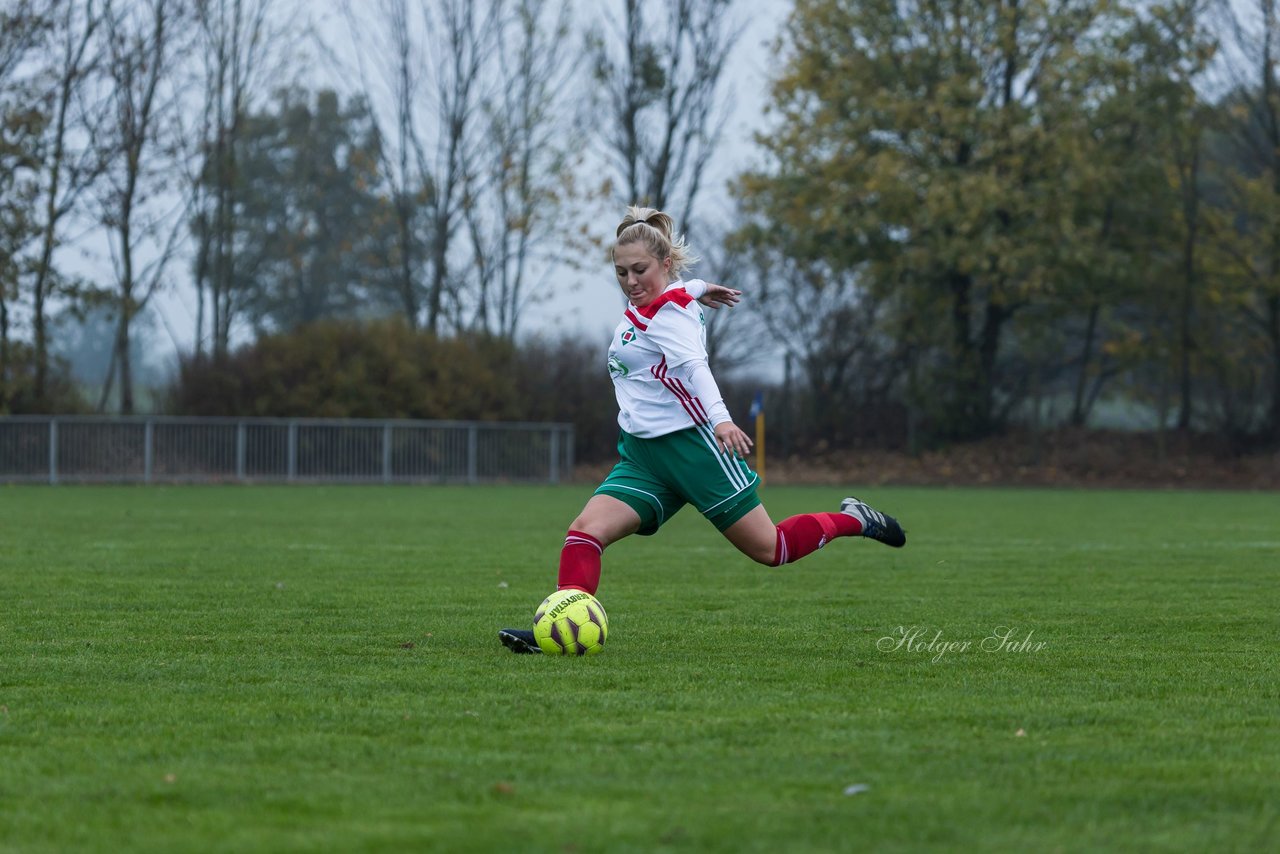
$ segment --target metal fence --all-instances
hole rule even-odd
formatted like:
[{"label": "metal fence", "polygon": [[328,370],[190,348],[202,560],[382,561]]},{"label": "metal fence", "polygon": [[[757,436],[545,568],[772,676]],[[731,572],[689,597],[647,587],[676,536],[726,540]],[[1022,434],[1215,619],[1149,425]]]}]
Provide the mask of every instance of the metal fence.
[{"label": "metal fence", "polygon": [[327,482],[361,483],[535,481],[555,483],[568,478],[573,468],[574,432],[571,424],[387,420],[176,417],[86,417],[0,416],[0,482]]}]

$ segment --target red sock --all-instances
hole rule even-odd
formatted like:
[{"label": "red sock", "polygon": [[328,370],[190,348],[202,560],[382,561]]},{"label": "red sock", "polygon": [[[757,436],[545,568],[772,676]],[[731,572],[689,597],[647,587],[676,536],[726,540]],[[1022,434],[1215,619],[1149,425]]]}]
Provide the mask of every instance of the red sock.
[{"label": "red sock", "polygon": [[558,589],[578,589],[593,595],[598,588],[601,572],[601,557],[604,546],[596,539],[588,534],[571,530],[567,534],[560,558],[558,584]]},{"label": "red sock", "polygon": [[777,525],[777,544],[773,566],[778,566],[798,560],[819,549],[834,538],[862,534],[862,525],[858,520],[844,513],[825,512],[799,515],[787,518]]}]

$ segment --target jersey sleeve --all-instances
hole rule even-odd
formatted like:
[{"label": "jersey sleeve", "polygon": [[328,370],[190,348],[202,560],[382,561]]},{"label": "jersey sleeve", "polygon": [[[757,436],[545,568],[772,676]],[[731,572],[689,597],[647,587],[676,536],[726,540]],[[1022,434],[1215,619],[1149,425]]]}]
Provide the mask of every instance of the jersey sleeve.
[{"label": "jersey sleeve", "polygon": [[703,338],[703,324],[700,307],[694,302],[687,307],[681,307],[673,303],[663,306],[649,324],[646,335],[659,348],[666,359],[668,367],[674,367],[696,359],[707,360],[707,355]]},{"label": "jersey sleeve", "polygon": [[696,359],[685,363],[671,370],[671,374],[685,383],[692,392],[693,397],[699,404],[696,408],[713,427],[732,419],[716,382],[705,359]]},{"label": "jersey sleeve", "polygon": [[708,287],[708,283],[700,279],[690,279],[684,282],[684,289],[695,301],[704,296]]}]

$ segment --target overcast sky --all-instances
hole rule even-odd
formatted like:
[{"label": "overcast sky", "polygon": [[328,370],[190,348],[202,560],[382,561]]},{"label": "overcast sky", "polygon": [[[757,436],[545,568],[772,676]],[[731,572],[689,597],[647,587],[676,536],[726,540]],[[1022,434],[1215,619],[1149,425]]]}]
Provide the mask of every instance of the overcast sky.
[{"label": "overcast sky", "polygon": [[[703,216],[715,217],[722,212],[727,214],[731,204],[727,189],[728,182],[752,163],[755,156],[754,135],[766,127],[764,108],[775,61],[771,46],[792,7],[792,0],[738,0],[734,10],[746,22],[746,28],[734,51],[728,67],[726,92],[732,97],[733,111],[722,142],[722,155],[714,161],[711,177],[701,195],[700,208]],[[553,297],[543,304],[529,307],[525,332],[569,326],[605,341],[619,319],[624,302],[608,265],[602,259],[596,277],[567,270]],[[695,234],[693,249],[700,253]]]},{"label": "overcast sky", "polygon": [[[730,204],[726,183],[751,163],[754,153],[753,134],[764,128],[764,106],[773,65],[771,46],[792,6],[791,0],[736,0],[733,13],[747,24],[729,62],[726,92],[732,97],[733,111],[711,179],[705,184],[700,207],[705,214],[729,209]],[[603,345],[619,316],[623,302],[608,266],[602,258],[596,275],[567,268],[551,272],[548,300],[529,307],[522,319],[521,334],[576,332],[599,338]],[[178,259],[170,274],[180,284],[157,297],[153,304],[164,324],[156,330],[156,348],[166,352],[157,356],[172,363],[172,338],[185,352],[193,349],[196,301],[186,259]],[[343,25],[340,14],[323,12],[328,5],[336,6],[336,0],[302,4],[315,15],[314,22],[324,32],[332,33],[334,45],[351,42],[334,29]],[[336,86],[333,75],[324,63],[314,63],[315,73],[299,82],[314,89]]]}]

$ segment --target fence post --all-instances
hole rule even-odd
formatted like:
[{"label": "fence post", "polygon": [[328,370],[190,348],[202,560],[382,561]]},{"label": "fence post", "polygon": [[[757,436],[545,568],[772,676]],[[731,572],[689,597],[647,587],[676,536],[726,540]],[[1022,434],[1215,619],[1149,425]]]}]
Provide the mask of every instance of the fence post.
[{"label": "fence post", "polygon": [[559,428],[553,426],[549,428],[550,446],[550,474],[549,483],[556,484],[559,480],[559,455],[560,433]]},{"label": "fence post", "polygon": [[392,426],[389,422],[384,424],[383,429],[382,465],[383,483],[391,483],[392,441]]},{"label": "fence post", "polygon": [[58,439],[57,418],[51,418],[49,424],[49,484],[56,485],[58,481]]},{"label": "fence post", "polygon": [[288,445],[287,452],[288,456],[287,465],[287,480],[291,482],[296,479],[297,467],[297,421],[290,420],[288,424]]},{"label": "fence post", "polygon": [[468,429],[467,446],[467,483],[476,483],[478,470],[477,458],[478,454],[478,431],[475,424],[471,424]]},{"label": "fence post", "polygon": [[144,482],[150,484],[152,480],[153,468],[153,449],[154,431],[152,419],[148,418],[145,423],[144,428]]},{"label": "fence post", "polygon": [[246,446],[247,443],[246,426],[243,421],[237,422],[236,443],[236,477],[238,481],[243,482],[245,478]]},{"label": "fence post", "polygon": [[565,473],[572,479],[574,467],[574,449],[575,429],[573,425],[568,425],[565,431],[566,440],[565,457]]}]

